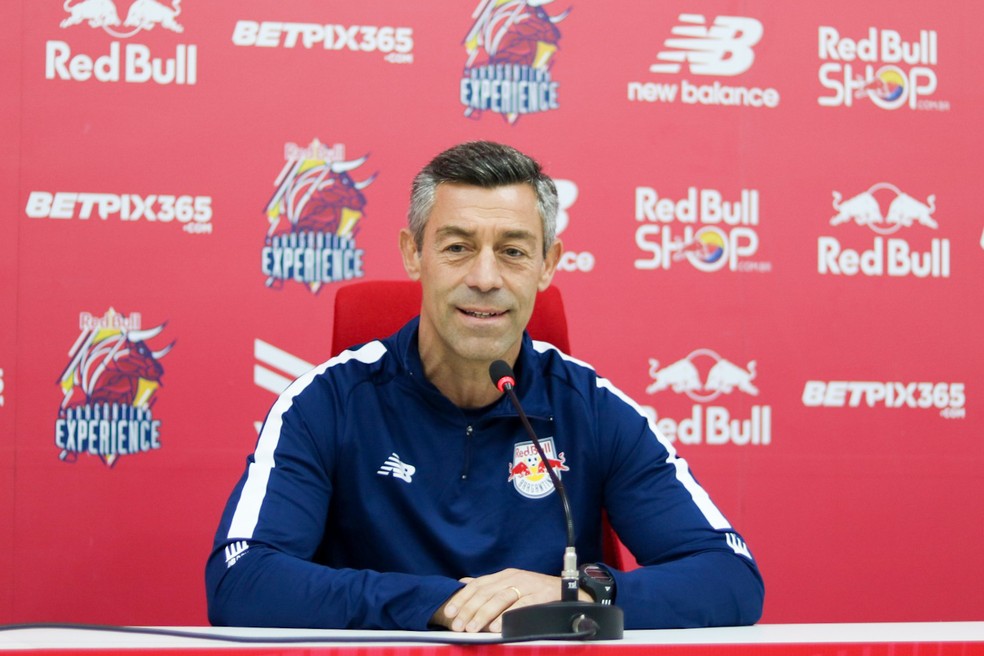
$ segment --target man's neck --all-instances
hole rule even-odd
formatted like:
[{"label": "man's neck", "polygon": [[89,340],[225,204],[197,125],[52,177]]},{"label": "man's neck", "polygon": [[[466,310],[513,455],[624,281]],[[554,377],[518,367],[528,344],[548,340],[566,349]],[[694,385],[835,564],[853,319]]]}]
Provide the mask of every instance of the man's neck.
[{"label": "man's neck", "polygon": [[477,365],[473,367],[464,367],[454,368],[438,364],[429,366],[424,359],[424,373],[427,379],[446,397],[458,407],[466,409],[483,407],[492,404],[501,396],[501,392],[493,386],[489,377],[488,366]]},{"label": "man's neck", "polygon": [[[449,356],[433,343],[430,349],[426,344],[426,340],[422,340],[417,343],[424,375],[441,393],[457,406],[464,409],[479,408],[492,404],[501,397],[502,393],[497,389],[490,379],[489,368],[491,361],[465,360]],[[512,366],[516,361],[518,354],[507,353],[501,358]]]}]

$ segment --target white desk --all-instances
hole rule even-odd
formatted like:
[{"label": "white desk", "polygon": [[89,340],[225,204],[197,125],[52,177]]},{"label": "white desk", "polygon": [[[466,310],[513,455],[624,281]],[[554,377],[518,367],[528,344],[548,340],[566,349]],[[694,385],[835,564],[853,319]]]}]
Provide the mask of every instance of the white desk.
[{"label": "white desk", "polygon": [[[159,627],[208,635],[228,635],[256,638],[312,638],[310,642],[284,644],[272,642],[243,644],[181,637],[54,628],[35,628],[0,631],[0,651],[30,653],[34,656],[77,653],[92,656],[107,654],[118,656],[150,650],[159,655],[172,653],[188,656],[247,654],[338,655],[343,654],[421,656],[438,655],[488,656],[496,654],[548,656],[555,654],[616,654],[620,656],[655,654],[675,656],[766,654],[778,656],[984,656],[984,622],[945,622],[937,623],[798,624],[700,629],[627,631],[623,640],[599,642],[541,641],[506,645],[480,645],[494,636],[488,634],[466,635],[441,632],[401,632],[193,627]],[[473,641],[470,645],[424,644],[409,642],[356,642],[367,639],[415,639],[424,638]],[[332,643],[317,641],[322,639],[341,641]]]}]

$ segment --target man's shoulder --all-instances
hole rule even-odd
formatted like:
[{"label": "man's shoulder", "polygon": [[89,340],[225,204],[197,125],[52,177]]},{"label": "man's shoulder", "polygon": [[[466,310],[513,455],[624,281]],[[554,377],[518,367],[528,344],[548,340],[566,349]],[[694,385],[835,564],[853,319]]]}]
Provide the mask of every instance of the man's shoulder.
[{"label": "man's shoulder", "polygon": [[536,363],[537,373],[543,377],[549,377],[562,384],[583,392],[587,392],[596,387],[599,376],[592,365],[565,353],[550,343],[533,340],[532,345],[533,358]]},{"label": "man's shoulder", "polygon": [[[344,351],[324,362],[296,380],[292,383],[293,395],[303,399],[315,396],[322,398],[327,395],[343,399],[353,390],[366,383],[378,384],[381,378],[391,378],[394,370],[392,352],[393,344],[377,340]],[[290,394],[292,390],[289,387],[286,393]]]}]

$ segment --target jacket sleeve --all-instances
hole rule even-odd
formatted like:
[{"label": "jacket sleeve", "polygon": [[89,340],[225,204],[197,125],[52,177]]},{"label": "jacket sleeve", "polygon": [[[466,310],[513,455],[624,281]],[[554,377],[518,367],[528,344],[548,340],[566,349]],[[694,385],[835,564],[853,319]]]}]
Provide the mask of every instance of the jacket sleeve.
[{"label": "jacket sleeve", "polygon": [[746,544],[693,477],[686,462],[677,455],[673,445],[660,434],[631,399],[602,381],[598,416],[600,434],[611,445],[604,493],[606,509],[613,528],[641,566],[628,572],[612,571],[616,582],[616,604],[624,610],[626,629],[750,625],[761,619],[765,586],[755,561]]},{"label": "jacket sleeve", "polygon": [[424,630],[431,616],[462,584],[452,578],[332,568],[313,562],[323,538],[332,491],[331,472],[333,451],[323,434],[316,437],[310,427],[315,424],[322,433],[333,425],[330,415],[331,399],[319,393],[314,402],[305,404],[304,391],[297,390],[312,383],[301,378],[274,403],[244,473],[225,508],[206,567],[205,578],[209,620],[213,625]]}]

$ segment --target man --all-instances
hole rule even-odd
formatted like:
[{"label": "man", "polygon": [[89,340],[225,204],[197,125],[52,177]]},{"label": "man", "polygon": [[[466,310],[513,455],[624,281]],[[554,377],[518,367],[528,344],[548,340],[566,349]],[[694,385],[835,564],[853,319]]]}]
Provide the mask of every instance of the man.
[{"label": "man", "polygon": [[[555,238],[557,190],[535,161],[508,146],[476,141],[454,147],[432,159],[413,182],[408,228],[401,230],[399,244],[407,274],[422,285],[421,315],[393,336],[344,352],[293,383],[272,406],[248,465],[224,512],[206,570],[210,620],[215,624],[338,628],[422,629],[439,626],[458,631],[500,631],[503,611],[558,599],[566,532],[558,499],[511,404],[489,380],[489,364],[499,358],[514,367],[521,402],[570,494],[581,562],[601,560],[601,510],[643,567],[629,572],[607,570],[615,580],[614,603],[624,608],[626,629],[755,623],[760,618],[764,591],[759,572],[745,544],[691,476],[686,464],[629,399],[589,367],[545,344],[532,342],[525,331],[538,292],[550,284],[563,248]],[[582,600],[602,595],[585,583]]]}]

